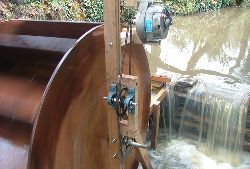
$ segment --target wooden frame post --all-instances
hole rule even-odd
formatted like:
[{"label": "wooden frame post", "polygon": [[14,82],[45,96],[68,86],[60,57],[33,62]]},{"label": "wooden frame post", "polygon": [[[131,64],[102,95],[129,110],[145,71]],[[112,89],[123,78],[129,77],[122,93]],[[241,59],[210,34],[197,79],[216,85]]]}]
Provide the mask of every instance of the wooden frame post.
[{"label": "wooden frame post", "polygon": [[[120,0],[104,0],[104,26],[105,48],[105,54],[106,70],[107,88],[109,92],[109,84],[117,84],[118,80],[119,68],[119,59],[121,51],[120,38]],[[109,160],[110,169],[119,169],[121,164],[120,147],[120,138],[118,122],[118,118],[115,111],[111,106],[107,106],[108,112],[108,117],[109,139],[110,151],[108,154],[110,161]]]},{"label": "wooden frame post", "polygon": [[166,89],[163,87],[167,84],[165,83],[168,83],[172,80],[168,77],[161,77],[153,75],[151,75],[151,89],[158,88],[156,89],[161,88],[157,93],[151,100],[150,109],[150,115],[152,115],[153,124],[152,125],[152,130],[151,147],[152,149],[156,149],[157,147],[157,142],[159,126],[160,114],[160,103],[165,99],[167,92],[166,94]]},{"label": "wooden frame post", "polygon": [[[142,137],[139,131],[140,131],[140,126],[139,121],[140,121],[139,117],[138,104],[135,108],[135,114],[128,114],[128,125],[123,132],[124,135],[127,136],[134,138],[135,138],[135,141],[140,144],[144,144],[143,138]],[[126,75],[122,75],[121,84],[129,88],[133,88],[136,90],[135,97],[135,102],[137,103],[139,102],[138,97],[138,79],[136,76]],[[152,166],[149,159],[146,149],[136,147],[134,148],[135,150],[137,159],[142,165],[144,169],[152,169]]]},{"label": "wooden frame post", "polygon": [[[106,75],[107,88],[109,92],[109,84],[117,84],[119,80],[120,82],[125,81],[127,87],[132,87],[137,88],[137,77],[133,77],[128,75],[123,75],[122,77],[118,76],[121,75],[120,68],[121,60],[120,62],[121,54],[121,44],[120,31],[121,33],[120,24],[120,0],[104,0],[104,27],[105,49]],[[132,132],[131,130],[130,133],[135,134],[133,138],[137,141],[137,143],[143,144],[143,140],[139,132],[139,125],[138,123],[140,120],[138,116],[138,109],[136,106],[135,115],[129,115],[128,120],[129,126],[120,128],[121,125],[115,110],[111,106],[107,106],[108,114],[109,141],[110,150],[109,154],[108,154],[110,158],[109,163],[110,169],[119,169],[123,161],[121,154],[121,149],[120,132],[129,132],[128,128],[132,128]],[[135,148],[137,154],[137,158],[145,169],[152,169],[152,167],[145,149]],[[138,99],[136,94],[135,99],[138,104]]]}]

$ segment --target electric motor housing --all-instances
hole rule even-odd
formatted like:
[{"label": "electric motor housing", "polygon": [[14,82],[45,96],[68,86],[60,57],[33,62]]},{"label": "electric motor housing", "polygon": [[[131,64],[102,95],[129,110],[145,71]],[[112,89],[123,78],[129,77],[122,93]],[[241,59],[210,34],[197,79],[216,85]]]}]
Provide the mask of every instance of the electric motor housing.
[{"label": "electric motor housing", "polygon": [[172,23],[172,19],[169,12],[165,6],[160,4],[156,4],[148,3],[146,9],[145,4],[141,4],[142,6],[144,5],[141,9],[139,7],[138,15],[136,21],[136,29],[140,39],[143,43],[159,43],[160,41],[161,40],[166,38],[167,37],[169,28]]}]

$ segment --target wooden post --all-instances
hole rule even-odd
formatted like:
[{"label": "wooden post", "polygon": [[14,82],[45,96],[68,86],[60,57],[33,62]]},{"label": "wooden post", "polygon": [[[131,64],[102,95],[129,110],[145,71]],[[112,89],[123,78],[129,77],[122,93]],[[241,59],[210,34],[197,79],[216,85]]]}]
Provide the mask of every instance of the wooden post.
[{"label": "wooden post", "polygon": [[[140,148],[135,148],[135,150],[137,157],[138,161],[140,162],[144,169],[153,169],[153,168],[150,162],[146,149]],[[135,139],[137,143],[143,144],[144,143],[142,138],[140,134],[137,134]]]},{"label": "wooden post", "polygon": [[153,124],[152,129],[151,148],[156,149],[157,147],[157,141],[159,128],[160,112],[160,101],[156,101],[158,102],[154,104],[153,103],[152,108]]},{"label": "wooden post", "polygon": [[[132,114],[128,113],[128,121],[127,130],[123,131],[125,135],[130,136],[134,134],[130,134],[131,132],[129,131],[135,131],[134,136],[135,140],[137,143],[144,144],[144,142],[141,135],[139,131],[140,131],[139,123],[141,119],[138,118],[140,118],[138,114],[138,104],[135,108],[135,114]],[[138,79],[136,76],[126,75],[122,75],[121,83],[129,88],[134,88],[136,89],[135,98],[135,102],[138,103],[138,86],[137,88],[138,83]],[[137,159],[142,165],[144,169],[152,169],[152,165],[151,164],[146,150],[142,148],[139,148],[135,147],[135,151],[136,153]],[[130,129],[135,129],[133,130]]]},{"label": "wooden post", "polygon": [[[104,0],[104,27],[105,49],[106,75],[107,87],[109,91],[109,84],[117,84],[118,81],[123,81],[127,87],[132,87],[136,88],[137,84],[137,77],[128,76],[124,75],[122,77],[118,76],[121,74],[120,69],[121,48],[120,27],[120,1],[116,0]],[[120,123],[116,114],[115,110],[110,107],[107,107],[108,113],[109,142],[110,148],[109,156],[110,162],[109,160],[110,169],[118,169],[121,167],[122,161],[120,146],[120,134],[119,127]],[[138,116],[138,109],[136,106],[136,111],[135,115],[129,115],[128,120],[128,126],[129,130],[123,125],[121,128],[121,132],[125,130],[125,132],[132,131],[132,135],[134,130],[136,134],[135,138],[137,142],[143,144],[142,138],[139,132],[139,124],[140,120]],[[145,169],[152,169],[152,167],[145,149],[137,148],[136,149],[138,159],[142,164]],[[136,101],[138,104],[138,97],[136,93]]]},{"label": "wooden post", "polygon": [[[136,89],[135,96],[135,102],[138,103],[138,88],[137,90],[138,78],[136,76],[126,75],[123,74],[122,77],[121,81],[122,85],[123,85],[129,88],[133,88]],[[131,115],[133,114],[128,113],[128,128],[135,129],[135,130],[139,129],[138,118],[138,106],[135,106],[135,114]]]},{"label": "wooden post", "polygon": [[152,115],[153,122],[152,127],[152,133],[151,144],[151,148],[156,149],[157,147],[157,142],[159,126],[160,112],[160,104],[162,101],[166,96],[166,89],[164,88],[166,84],[167,83],[171,82],[171,78],[170,78],[166,76],[161,76],[151,75],[151,88],[152,90],[157,89],[158,92],[157,93],[151,100],[150,109],[150,115]]},{"label": "wooden post", "polygon": [[[109,84],[117,84],[118,80],[119,68],[119,60],[121,51],[120,38],[120,1],[116,0],[104,0],[104,27],[105,49],[105,53],[106,71],[107,87],[109,92]],[[120,138],[118,122],[118,118],[114,109],[107,105],[108,115],[109,140],[110,150],[108,154],[110,161],[109,160],[110,169],[119,169],[121,164],[120,143]]]}]

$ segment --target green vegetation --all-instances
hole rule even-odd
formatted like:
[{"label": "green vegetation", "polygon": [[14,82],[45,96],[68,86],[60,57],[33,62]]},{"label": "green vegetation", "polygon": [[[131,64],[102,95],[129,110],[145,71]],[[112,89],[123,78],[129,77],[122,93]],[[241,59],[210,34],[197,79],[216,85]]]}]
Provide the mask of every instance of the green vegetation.
[{"label": "green vegetation", "polygon": [[[20,1],[14,0],[10,1],[8,1],[0,2],[0,17],[5,18],[3,19],[20,18],[26,19],[33,18],[31,19],[50,20],[86,20],[87,16],[86,15],[86,11],[78,1],[68,0],[70,1],[64,0],[41,0],[43,1],[35,0],[23,0],[21,4]],[[1,7],[2,5],[2,9],[1,11]]]},{"label": "green vegetation", "polygon": [[[0,19],[22,18],[26,19],[33,18],[31,19],[52,20],[73,20],[78,21],[82,20],[89,21],[94,21],[99,22],[103,21],[103,0],[2,0],[0,3]],[[223,7],[235,5],[240,4],[244,4],[244,6],[250,6],[250,0],[162,0],[166,5],[172,14],[180,15],[184,15],[207,11],[212,10],[217,10]],[[127,18],[128,14],[127,10],[125,10],[125,19]]]},{"label": "green vegetation", "polygon": [[183,15],[192,14],[200,12],[203,12],[211,10],[218,10],[224,7],[236,5],[250,6],[250,0],[164,0],[164,1],[166,5],[169,9],[172,14]]}]

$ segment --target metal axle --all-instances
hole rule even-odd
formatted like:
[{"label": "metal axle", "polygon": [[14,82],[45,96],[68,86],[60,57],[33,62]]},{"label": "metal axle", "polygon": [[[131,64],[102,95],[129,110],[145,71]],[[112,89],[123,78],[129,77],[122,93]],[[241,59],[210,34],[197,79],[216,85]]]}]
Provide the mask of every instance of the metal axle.
[{"label": "metal axle", "polygon": [[133,147],[135,147],[147,149],[151,146],[148,145],[141,144],[131,141],[133,140],[128,140],[127,144]]}]

